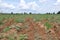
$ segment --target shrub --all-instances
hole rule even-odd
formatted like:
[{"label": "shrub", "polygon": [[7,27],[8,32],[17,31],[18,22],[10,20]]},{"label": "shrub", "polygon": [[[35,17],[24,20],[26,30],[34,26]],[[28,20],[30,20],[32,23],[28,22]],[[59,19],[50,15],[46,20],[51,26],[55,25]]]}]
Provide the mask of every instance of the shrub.
[{"label": "shrub", "polygon": [[60,14],[60,11],[58,11],[57,14]]}]

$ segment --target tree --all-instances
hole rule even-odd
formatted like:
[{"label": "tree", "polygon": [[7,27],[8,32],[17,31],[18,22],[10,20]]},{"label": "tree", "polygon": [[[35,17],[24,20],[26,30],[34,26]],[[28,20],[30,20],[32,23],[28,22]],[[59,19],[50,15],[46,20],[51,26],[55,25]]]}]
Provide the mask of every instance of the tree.
[{"label": "tree", "polygon": [[60,14],[60,11],[58,11],[57,14]]},{"label": "tree", "polygon": [[24,14],[27,14],[25,11]]},{"label": "tree", "polygon": [[33,14],[31,12],[28,14]]},{"label": "tree", "polygon": [[55,14],[55,12],[52,13]]},{"label": "tree", "polygon": [[13,12],[10,13],[13,14]]},{"label": "tree", "polygon": [[52,14],[50,13],[45,13],[48,14]]}]

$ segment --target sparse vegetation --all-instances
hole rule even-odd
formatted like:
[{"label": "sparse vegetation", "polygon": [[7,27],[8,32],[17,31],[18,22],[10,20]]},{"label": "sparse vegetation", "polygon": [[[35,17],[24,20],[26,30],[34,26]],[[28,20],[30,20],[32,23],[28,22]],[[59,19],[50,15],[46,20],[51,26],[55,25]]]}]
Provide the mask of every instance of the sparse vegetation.
[{"label": "sparse vegetation", "polygon": [[20,34],[20,40],[27,40],[28,38],[29,37],[25,34]]},{"label": "sparse vegetation", "polygon": [[49,22],[46,22],[45,25],[47,29],[50,29],[52,27],[50,23],[49,25]]},{"label": "sparse vegetation", "polygon": [[[60,31],[57,29],[60,28],[60,14],[58,15],[58,14],[52,14],[51,16],[50,14],[32,14],[31,13],[27,15],[27,14],[13,14],[13,15],[12,14],[0,14],[0,17],[1,19],[0,19],[0,40],[37,40],[38,39],[38,40],[50,40],[51,38],[52,40],[56,40],[56,39],[59,40],[60,39],[59,37],[60,37]],[[48,29],[50,31],[46,33],[47,30],[46,29]],[[31,14],[31,15],[30,14]],[[6,20],[6,21],[5,21]],[[3,24],[2,23],[3,23]],[[55,28],[56,27],[56,28]],[[56,31],[57,30],[57,31]],[[2,32],[1,31],[2,31]],[[53,37],[53,38],[52,38]],[[56,38],[55,38],[56,37]]]},{"label": "sparse vegetation", "polygon": [[7,27],[2,31],[5,32],[6,32],[10,30],[10,29],[11,28]]}]

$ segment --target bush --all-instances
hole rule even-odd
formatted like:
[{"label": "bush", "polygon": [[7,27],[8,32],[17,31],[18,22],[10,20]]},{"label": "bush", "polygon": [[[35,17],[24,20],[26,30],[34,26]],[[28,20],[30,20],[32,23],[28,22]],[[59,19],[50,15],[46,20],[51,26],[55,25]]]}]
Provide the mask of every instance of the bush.
[{"label": "bush", "polygon": [[57,14],[60,14],[60,11],[58,11]]},{"label": "bush", "polygon": [[25,11],[24,14],[27,14]]},{"label": "bush", "polygon": [[10,13],[13,14],[13,12]]},{"label": "bush", "polygon": [[31,12],[28,14],[33,14]]}]

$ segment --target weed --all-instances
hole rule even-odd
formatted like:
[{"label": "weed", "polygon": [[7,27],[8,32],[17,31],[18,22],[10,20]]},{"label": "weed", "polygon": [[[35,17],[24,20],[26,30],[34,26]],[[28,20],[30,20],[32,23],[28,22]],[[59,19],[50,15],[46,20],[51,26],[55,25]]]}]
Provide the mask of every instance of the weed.
[{"label": "weed", "polygon": [[7,27],[2,31],[5,32],[6,32],[10,30],[10,29],[11,28]]},{"label": "weed", "polygon": [[23,28],[17,26],[14,28],[18,31],[22,29]]},{"label": "weed", "polygon": [[51,24],[50,25],[47,21],[44,25],[45,25],[47,29],[50,29],[52,27]]},{"label": "weed", "polygon": [[20,34],[20,40],[23,40],[28,39],[27,35],[25,34]]},{"label": "weed", "polygon": [[10,40],[14,40],[14,39],[12,36],[8,36],[8,39]]},{"label": "weed", "polygon": [[2,25],[3,24],[0,20],[0,25]]}]

